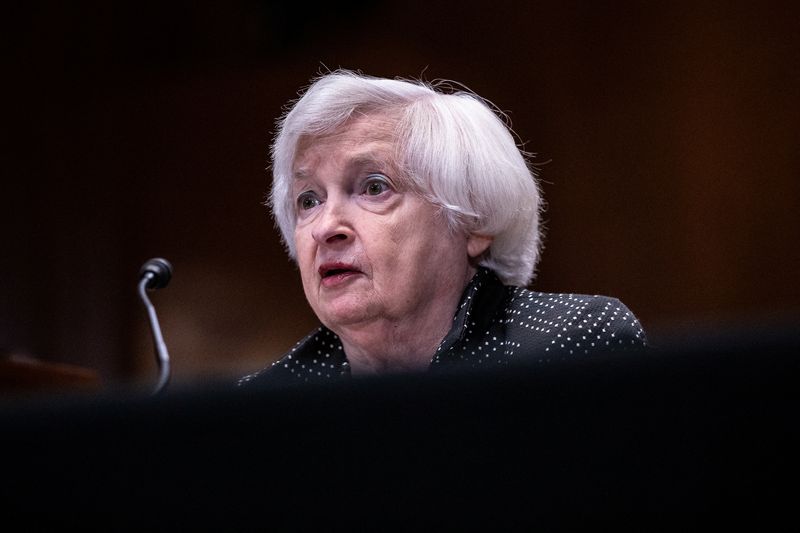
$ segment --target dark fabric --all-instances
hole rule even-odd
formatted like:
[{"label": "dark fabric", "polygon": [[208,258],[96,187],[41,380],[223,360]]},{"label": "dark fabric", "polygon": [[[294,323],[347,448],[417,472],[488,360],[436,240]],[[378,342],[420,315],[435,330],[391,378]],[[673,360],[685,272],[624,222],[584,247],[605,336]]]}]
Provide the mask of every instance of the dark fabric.
[{"label": "dark fabric", "polygon": [[[545,363],[585,357],[612,352],[643,350],[646,345],[646,336],[637,318],[620,300],[607,296],[535,292],[523,288],[503,285],[492,271],[481,267],[463,292],[451,329],[432,356],[430,370],[442,369],[457,365],[478,368],[484,366],[509,364],[517,361]],[[272,382],[310,382],[350,378],[350,369],[342,345],[337,335],[324,326],[320,326],[300,341],[287,353],[269,367],[239,379],[239,385]]]}]

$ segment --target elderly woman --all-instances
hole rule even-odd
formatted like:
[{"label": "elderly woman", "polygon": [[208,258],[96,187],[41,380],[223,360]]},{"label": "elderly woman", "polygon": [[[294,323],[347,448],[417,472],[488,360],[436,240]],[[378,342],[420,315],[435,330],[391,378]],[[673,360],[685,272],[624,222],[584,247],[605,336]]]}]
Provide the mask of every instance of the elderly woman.
[{"label": "elderly woman", "polygon": [[454,90],[449,84],[371,77],[340,69],[317,78],[280,120],[272,149],[273,185],[269,203],[290,257],[298,263],[306,298],[322,324],[270,367],[241,379],[240,384],[282,379],[309,381],[389,372],[422,371],[452,364],[472,366],[505,364],[517,360],[545,360],[578,357],[609,350],[629,350],[644,347],[645,335],[635,315],[619,300],[601,296],[529,292],[539,256],[541,201],[536,179],[506,122],[490,103],[467,90]]}]

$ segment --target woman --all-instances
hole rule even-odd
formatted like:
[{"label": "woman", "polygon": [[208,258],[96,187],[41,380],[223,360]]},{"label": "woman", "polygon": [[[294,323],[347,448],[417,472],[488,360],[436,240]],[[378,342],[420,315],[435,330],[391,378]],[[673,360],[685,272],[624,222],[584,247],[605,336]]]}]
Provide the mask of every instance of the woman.
[{"label": "woman", "polygon": [[645,345],[645,334],[633,313],[617,299],[599,296],[534,293],[524,288],[532,281],[539,256],[541,199],[535,176],[502,115],[485,100],[467,90],[409,80],[375,78],[340,69],[317,78],[278,122],[278,133],[272,146],[273,180],[270,205],[290,257],[298,263],[307,300],[322,324],[270,367],[242,379],[240,384],[284,378],[306,381],[389,372],[420,371],[455,364],[474,366],[585,355],[613,349],[638,349]]}]

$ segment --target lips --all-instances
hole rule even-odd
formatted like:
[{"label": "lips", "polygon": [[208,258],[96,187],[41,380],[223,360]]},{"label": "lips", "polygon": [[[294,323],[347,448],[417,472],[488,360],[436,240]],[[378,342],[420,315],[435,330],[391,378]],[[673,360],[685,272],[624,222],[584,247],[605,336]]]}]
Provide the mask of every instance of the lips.
[{"label": "lips", "polygon": [[351,264],[339,262],[323,263],[318,270],[323,286],[328,287],[332,287],[340,284],[357,275],[363,274],[358,268]]}]

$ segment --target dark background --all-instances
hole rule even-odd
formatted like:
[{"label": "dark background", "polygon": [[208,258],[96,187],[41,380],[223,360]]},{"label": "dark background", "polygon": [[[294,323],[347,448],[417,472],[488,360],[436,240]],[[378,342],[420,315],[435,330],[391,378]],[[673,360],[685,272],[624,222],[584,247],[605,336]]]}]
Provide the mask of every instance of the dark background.
[{"label": "dark background", "polygon": [[42,2],[6,7],[3,19],[5,118],[2,197],[4,206],[0,343],[3,352],[97,370],[105,384],[154,383],[157,371],[145,315],[135,293],[140,265],[154,255],[170,259],[176,271],[169,287],[152,295],[172,358],[174,383],[231,379],[258,369],[275,359],[317,323],[304,301],[298,273],[287,259],[263,202],[269,189],[268,150],[274,123],[284,106],[320,69],[345,67],[373,75],[452,79],[461,82],[507,111],[526,149],[537,154],[547,208],[545,248],[533,288],[541,291],[599,293],[619,297],[638,315],[655,345],[703,331],[736,331],[764,326],[797,325],[800,297],[797,209],[800,196],[800,60],[800,10],[794,2],[645,1],[591,2],[340,2],[319,4],[243,0],[224,2]]}]

